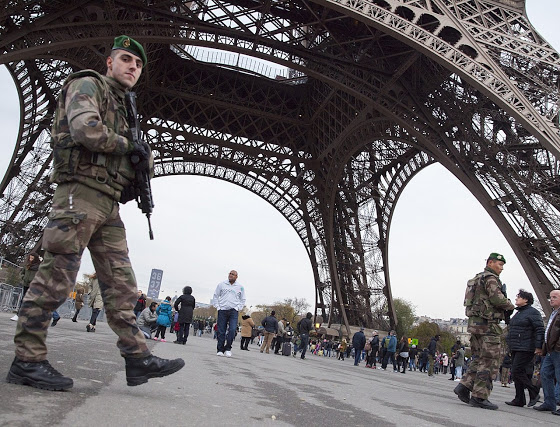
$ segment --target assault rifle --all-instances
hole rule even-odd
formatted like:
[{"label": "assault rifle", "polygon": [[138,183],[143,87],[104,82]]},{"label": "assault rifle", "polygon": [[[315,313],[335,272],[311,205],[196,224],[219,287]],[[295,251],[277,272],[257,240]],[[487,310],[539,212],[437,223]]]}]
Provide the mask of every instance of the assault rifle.
[{"label": "assault rifle", "polygon": [[141,139],[141,131],[138,118],[136,103],[136,93],[130,91],[125,94],[125,99],[129,128],[134,148],[130,156],[130,160],[135,170],[135,178],[132,185],[133,195],[129,200],[135,199],[140,210],[146,215],[148,221],[150,241],[154,239],[150,219],[154,206],[150,182],[150,173],[149,160],[150,154],[148,144]]},{"label": "assault rifle", "polygon": [[[504,313],[504,320],[506,325],[509,325],[512,312],[508,310],[505,310]],[[503,283],[501,289],[502,292],[505,297],[507,298],[507,287],[505,283]]]}]

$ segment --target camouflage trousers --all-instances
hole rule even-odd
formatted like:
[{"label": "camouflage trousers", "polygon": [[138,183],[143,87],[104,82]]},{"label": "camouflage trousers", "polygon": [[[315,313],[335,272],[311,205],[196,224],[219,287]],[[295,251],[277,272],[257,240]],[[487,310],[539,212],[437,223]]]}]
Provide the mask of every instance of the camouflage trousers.
[{"label": "camouflage trousers", "polygon": [[500,351],[501,345],[500,340],[500,336],[487,334],[485,335],[475,334],[471,334],[470,342],[471,342],[472,359],[466,372],[460,382],[473,392],[471,396],[487,400],[493,388],[493,381],[496,377],[499,369]]},{"label": "camouflage trousers", "polygon": [[34,362],[45,360],[47,356],[46,337],[52,313],[64,302],[75,285],[76,278],[84,249],[89,249],[98,279],[109,326],[118,336],[117,346],[124,357],[144,357],[150,354],[143,333],[139,330],[133,310],[137,299],[137,283],[129,258],[124,225],[120,217],[118,203],[106,195],[79,183],[63,183],[58,186],[53,197],[53,204],[43,238],[44,259],[22,303],[15,336],[16,356],[23,361]]}]

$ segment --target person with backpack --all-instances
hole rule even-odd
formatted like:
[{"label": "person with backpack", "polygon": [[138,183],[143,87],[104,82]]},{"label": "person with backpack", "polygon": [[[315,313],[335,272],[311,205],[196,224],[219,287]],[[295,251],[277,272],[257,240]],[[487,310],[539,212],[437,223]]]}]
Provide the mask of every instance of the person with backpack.
[{"label": "person with backpack", "polygon": [[59,91],[57,107],[48,111],[54,118],[49,142],[53,149],[50,182],[57,184],[52,199],[52,204],[42,236],[43,261],[23,301],[14,338],[16,356],[10,368],[8,382],[51,390],[67,390],[73,387],[73,380],[63,375],[47,361],[47,331],[51,314],[66,298],[74,286],[82,257],[87,246],[100,281],[100,288],[103,296],[107,323],[118,336],[117,345],[125,362],[127,385],[136,386],[145,383],[151,378],[168,376],[184,367],[183,359],[167,360],[152,355],[144,336],[138,328],[133,310],[137,284],[129,257],[125,228],[119,212],[119,204],[135,199],[136,189],[134,182],[137,176],[149,177],[152,173],[153,154],[148,142],[134,143],[129,123],[136,117],[128,117],[125,99],[140,77],[148,60],[142,45],[127,35],[116,36],[105,60],[106,72],[104,76],[93,70],[80,70],[68,76]]},{"label": "person with backpack", "polygon": [[384,343],[386,350],[385,355],[383,359],[382,366],[382,370],[386,370],[387,364],[390,359],[393,365],[394,372],[397,372],[396,361],[394,355],[396,351],[397,344],[397,340],[395,334],[397,333],[393,330],[391,330],[388,336],[384,338]]},{"label": "person with backpack", "polygon": [[503,287],[499,277],[506,261],[503,255],[494,252],[489,255],[484,271],[478,274],[472,279],[468,281],[464,301],[465,311],[468,318],[468,326],[467,330],[471,335],[472,360],[469,364],[467,371],[454,391],[460,400],[474,407],[495,410],[499,407],[488,400],[493,387],[493,378],[496,377],[499,365],[502,328],[499,325],[500,320],[505,320],[507,312],[514,311],[514,306],[502,291]]}]

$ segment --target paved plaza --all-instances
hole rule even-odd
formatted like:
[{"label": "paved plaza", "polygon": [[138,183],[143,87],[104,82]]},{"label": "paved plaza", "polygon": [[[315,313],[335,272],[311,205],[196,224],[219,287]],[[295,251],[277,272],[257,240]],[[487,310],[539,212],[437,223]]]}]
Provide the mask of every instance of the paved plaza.
[{"label": "paved plaza", "polygon": [[147,384],[135,387],[126,387],[124,363],[115,345],[116,337],[105,322],[99,322],[96,333],[86,333],[84,320],[74,324],[68,319],[61,319],[57,326],[49,329],[49,362],[64,374],[74,378],[74,388],[66,392],[47,391],[5,383],[5,375],[13,358],[13,335],[16,323],[9,320],[12,314],[0,312],[0,376],[1,380],[0,409],[0,426],[168,426],[172,425],[205,426],[291,425],[296,426],[526,426],[530,425],[559,426],[560,418],[549,413],[540,413],[529,408],[509,407],[503,402],[514,397],[514,388],[495,387],[490,400],[500,406],[499,410],[492,411],[469,407],[458,400],[452,391],[457,383],[448,380],[449,375],[437,375],[433,379],[417,372],[396,373],[353,366],[352,360],[340,361],[311,355],[305,360],[271,354],[261,354],[256,345],[250,345],[248,352],[238,350],[239,341],[234,342],[233,358],[216,357],[215,341],[208,336],[190,337],[186,346],[172,344],[173,335],[168,334],[166,343],[150,342],[151,350],[158,356],[169,358],[184,357],[186,367],[170,377],[150,380]]}]

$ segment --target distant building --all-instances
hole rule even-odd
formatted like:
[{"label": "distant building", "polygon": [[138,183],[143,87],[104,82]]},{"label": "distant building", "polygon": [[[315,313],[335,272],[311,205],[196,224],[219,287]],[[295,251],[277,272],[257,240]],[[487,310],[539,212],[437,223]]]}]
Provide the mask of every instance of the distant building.
[{"label": "distant building", "polygon": [[448,320],[438,318],[434,319],[427,316],[420,316],[416,318],[414,324],[415,326],[423,322],[436,323],[442,331],[448,331],[463,343],[468,345],[470,341],[470,333],[467,332],[468,318],[451,318]]},{"label": "distant building", "polygon": [[211,307],[211,304],[207,304],[199,302],[195,302],[195,308],[207,308]]}]

